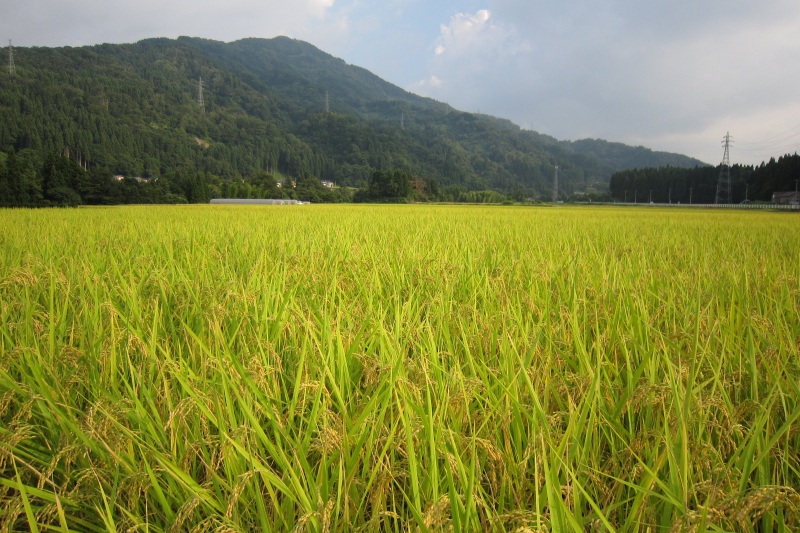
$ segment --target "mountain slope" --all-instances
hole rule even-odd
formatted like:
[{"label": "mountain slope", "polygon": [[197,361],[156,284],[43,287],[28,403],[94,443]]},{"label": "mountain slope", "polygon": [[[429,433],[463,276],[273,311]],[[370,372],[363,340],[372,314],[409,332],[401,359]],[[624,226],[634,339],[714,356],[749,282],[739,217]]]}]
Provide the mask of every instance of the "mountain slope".
[{"label": "mountain slope", "polygon": [[[411,94],[358,67],[349,65],[307,43],[286,38],[249,39],[228,43],[185,37],[177,39],[149,39],[133,44],[67,48],[15,48],[16,76],[0,75],[0,144],[44,161],[49,154],[68,150],[88,165],[127,175],[158,176],[177,169],[237,179],[262,171],[278,171],[291,176],[313,175],[345,185],[364,186],[374,170],[400,168],[447,186],[457,186],[468,190],[489,189],[536,196],[548,196],[555,165],[559,166],[560,189],[567,193],[588,188],[605,189],[612,172],[638,166],[695,166],[703,163],[675,154],[664,154],[604,141],[563,142],[535,132],[524,131],[506,120],[458,111],[445,104]],[[204,106],[199,103],[201,77]]]}]

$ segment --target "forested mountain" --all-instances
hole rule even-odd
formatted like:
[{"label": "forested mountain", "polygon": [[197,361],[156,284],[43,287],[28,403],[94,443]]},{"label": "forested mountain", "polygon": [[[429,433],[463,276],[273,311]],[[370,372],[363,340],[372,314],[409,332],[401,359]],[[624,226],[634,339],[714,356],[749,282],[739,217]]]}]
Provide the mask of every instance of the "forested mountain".
[{"label": "forested mountain", "polygon": [[[257,180],[312,177],[346,186],[366,188],[375,171],[402,170],[453,194],[459,191],[491,190],[516,197],[549,197],[555,164],[559,166],[560,189],[565,194],[588,190],[605,190],[613,172],[636,167],[669,165],[692,167],[703,163],[686,157],[596,140],[565,142],[520,128],[506,120],[456,110],[443,103],[413,95],[356,66],[349,65],[304,42],[281,37],[273,39],[248,39],[227,43],[191,38],[145,40],[134,44],[63,48],[14,48],[16,73],[0,73],[0,146],[13,156],[14,167],[38,183],[27,184],[34,196],[44,183],[45,164],[55,154],[67,155],[82,168],[112,174],[148,178],[177,177],[173,182],[191,183],[195,178],[212,188],[198,198],[246,183],[251,194]],[[189,199],[183,187],[171,191]],[[2,166],[9,172],[9,154]]]}]

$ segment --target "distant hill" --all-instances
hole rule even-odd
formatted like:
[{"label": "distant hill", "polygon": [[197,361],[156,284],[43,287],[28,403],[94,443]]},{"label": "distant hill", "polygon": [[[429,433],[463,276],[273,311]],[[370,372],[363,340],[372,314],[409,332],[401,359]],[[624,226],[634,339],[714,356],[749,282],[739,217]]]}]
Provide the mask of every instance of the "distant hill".
[{"label": "distant hill", "polygon": [[[104,45],[75,48],[15,48],[16,76],[0,73],[0,145],[44,162],[50,155],[68,150],[82,165],[125,175],[152,177],[179,170],[237,179],[265,171],[291,176],[311,175],[346,186],[363,187],[374,171],[399,168],[424,178],[436,180],[440,186],[549,197],[555,164],[559,167],[560,189],[566,194],[589,189],[606,190],[611,175],[620,170],[668,165],[683,167],[703,166],[702,162],[687,157],[597,140],[559,141],[547,135],[523,130],[507,120],[456,110],[446,104],[409,93],[356,66],[349,65],[307,43],[283,37],[271,39],[246,39],[230,43],[184,37],[177,39],[149,39],[134,44]],[[199,103],[201,78],[203,106]]]}]

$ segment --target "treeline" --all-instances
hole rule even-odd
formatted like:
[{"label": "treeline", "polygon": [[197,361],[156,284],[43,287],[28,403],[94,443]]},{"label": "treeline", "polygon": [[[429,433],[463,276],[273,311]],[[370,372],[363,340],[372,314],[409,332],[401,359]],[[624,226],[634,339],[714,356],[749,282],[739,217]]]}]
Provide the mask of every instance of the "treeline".
[{"label": "treeline", "polygon": [[230,179],[210,174],[184,170],[170,171],[157,178],[115,175],[107,170],[96,167],[88,169],[65,154],[52,154],[42,161],[33,149],[24,149],[19,152],[9,151],[0,154],[0,207],[68,207],[84,205],[157,204],[208,203],[213,198],[262,199],[266,198],[291,199],[315,203],[365,202],[374,203],[446,202],[463,203],[505,203],[528,200],[520,190],[514,195],[505,195],[493,190],[470,190],[458,184],[441,187],[435,179],[416,176],[402,169],[374,171],[368,178],[366,188],[328,187],[318,178],[307,173],[296,179],[265,171],[258,171],[247,177]]},{"label": "treeline", "polygon": [[[609,186],[612,199],[618,202],[634,202],[715,204],[718,181],[723,168],[721,166],[713,167],[678,168],[669,166],[661,168],[644,168],[618,172],[612,175]],[[770,202],[774,192],[795,191],[796,180],[800,179],[800,157],[797,153],[773,159],[758,166],[734,165],[730,167],[732,202],[755,201]]]},{"label": "treeline", "polygon": [[170,171],[157,178],[144,178],[136,176],[119,176],[98,167],[86,169],[76,161],[62,154],[54,154],[41,161],[36,150],[26,149],[19,152],[10,151],[0,154],[0,207],[57,207],[87,205],[150,204],[207,203],[213,198],[285,198],[318,203],[351,201],[352,197],[348,189],[332,189],[323,185],[319,179],[308,173],[295,180],[283,179],[264,170],[246,178],[228,179],[206,173],[183,170]]},{"label": "treeline", "polygon": [[509,203],[514,201],[507,196],[491,190],[470,191],[459,185],[449,185],[441,188],[435,179],[424,179],[399,169],[389,171],[375,171],[371,177],[366,188],[358,190],[354,195],[353,201],[358,202],[381,203],[440,202],[465,203]]},{"label": "treeline", "polygon": [[[33,148],[19,151],[0,152],[0,207],[62,207],[86,205],[207,203],[213,198],[266,199],[292,199],[315,203],[365,202],[376,203],[448,202],[457,203],[485,203],[490,204],[538,201],[519,186],[506,195],[490,189],[470,190],[463,184],[440,185],[435,179],[416,176],[403,169],[379,170],[369,175],[363,188],[326,186],[320,179],[308,173],[293,179],[277,173],[260,170],[249,176],[230,178],[185,169],[169,171],[158,177],[122,176],[98,167],[89,167],[64,153],[52,154],[43,160]],[[608,201],[605,195],[580,193],[564,199],[570,201]]]}]

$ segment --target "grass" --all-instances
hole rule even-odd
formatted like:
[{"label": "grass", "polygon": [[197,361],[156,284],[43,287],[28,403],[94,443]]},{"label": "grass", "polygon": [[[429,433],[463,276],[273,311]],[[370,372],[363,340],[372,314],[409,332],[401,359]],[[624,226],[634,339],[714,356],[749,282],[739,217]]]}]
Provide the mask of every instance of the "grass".
[{"label": "grass", "polygon": [[0,212],[0,522],[7,531],[352,531],[793,531],[800,528],[800,228],[795,216],[778,213],[635,209],[426,206],[183,206]]}]

